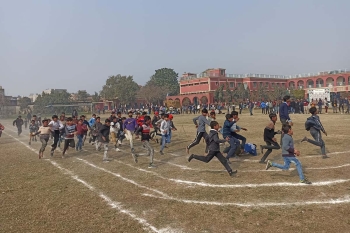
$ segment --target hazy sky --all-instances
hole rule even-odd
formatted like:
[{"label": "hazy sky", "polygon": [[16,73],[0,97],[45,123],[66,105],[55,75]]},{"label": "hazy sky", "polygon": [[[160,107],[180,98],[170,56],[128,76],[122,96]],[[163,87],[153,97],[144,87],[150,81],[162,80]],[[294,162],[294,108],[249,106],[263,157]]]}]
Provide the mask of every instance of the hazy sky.
[{"label": "hazy sky", "polygon": [[228,73],[294,74],[344,68],[350,68],[350,31],[349,0],[215,0],[82,0],[0,0],[0,85],[4,87],[7,95],[27,95],[31,93],[39,93],[48,88],[64,88],[71,92],[81,89],[89,92],[100,91],[108,76],[118,74],[134,76],[134,80],[140,84],[144,84],[156,69],[164,67],[172,68],[181,75],[184,71],[198,73],[208,68],[220,67],[226,68]]}]

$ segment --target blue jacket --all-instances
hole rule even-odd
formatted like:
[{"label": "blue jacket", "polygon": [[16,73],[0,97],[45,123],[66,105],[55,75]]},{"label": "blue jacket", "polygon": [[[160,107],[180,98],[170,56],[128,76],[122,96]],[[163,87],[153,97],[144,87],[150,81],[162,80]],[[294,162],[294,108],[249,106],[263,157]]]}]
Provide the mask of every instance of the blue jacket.
[{"label": "blue jacket", "polygon": [[286,102],[283,102],[280,106],[280,119],[290,120],[288,109],[289,108]]},{"label": "blue jacket", "polygon": [[223,137],[225,138],[229,136],[231,136],[231,128],[235,122],[236,121],[229,122],[231,121],[225,120],[222,131]]},{"label": "blue jacket", "polygon": [[266,108],[266,103],[265,102],[261,102],[260,107],[262,108]]}]

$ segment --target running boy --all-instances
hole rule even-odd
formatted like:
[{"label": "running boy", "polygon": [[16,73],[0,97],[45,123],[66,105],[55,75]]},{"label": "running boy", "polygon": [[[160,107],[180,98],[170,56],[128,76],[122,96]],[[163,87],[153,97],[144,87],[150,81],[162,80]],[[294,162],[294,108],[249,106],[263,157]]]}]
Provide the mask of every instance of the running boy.
[{"label": "running boy", "polygon": [[149,168],[155,168],[154,163],[153,165],[154,150],[152,146],[151,146],[149,142],[151,138],[150,133],[151,118],[149,116],[145,116],[143,125],[136,131],[137,137],[141,132],[141,141],[142,141],[144,146],[147,150],[148,151],[147,156],[150,156],[150,163],[148,167]]},{"label": "running boy", "polygon": [[82,117],[80,120],[79,118],[78,124],[76,126],[76,134],[78,141],[76,145],[76,151],[82,151],[83,141],[87,131],[88,131],[88,128],[86,124],[84,124]]},{"label": "running boy", "polygon": [[[131,141],[130,142],[130,146],[132,154],[134,154],[135,149],[134,151],[133,139],[133,135],[135,131],[137,128],[137,123],[135,118],[133,118],[133,113],[130,111],[128,114],[129,118],[127,118],[124,122],[123,127],[127,140]],[[134,158],[134,155],[133,156]]]},{"label": "running boy", "polygon": [[191,154],[188,159],[189,163],[192,159],[195,159],[207,163],[211,161],[214,156],[218,158],[218,159],[226,169],[230,176],[232,176],[237,173],[237,170],[233,171],[232,170],[227,161],[220,151],[220,143],[223,143],[230,140],[228,137],[224,140],[220,140],[218,136],[218,132],[219,126],[218,122],[214,121],[213,120],[210,124],[211,128],[210,132],[206,139],[207,143],[209,146],[209,152],[207,156],[202,156]]},{"label": "running boy", "polygon": [[17,119],[13,121],[13,126],[16,126],[18,131],[18,135],[19,137],[22,132],[23,118],[22,120],[21,115],[20,117],[19,115]]},{"label": "running boy", "polygon": [[42,126],[39,128],[38,132],[32,133],[33,136],[40,134],[40,136],[39,137],[42,144],[42,145],[39,151],[39,159],[43,158],[43,152],[44,152],[51,134],[51,128],[52,127],[48,126],[48,120],[44,119],[42,122]]},{"label": "running boy", "polygon": [[29,139],[29,145],[31,145],[31,141],[33,141],[36,136],[35,136],[37,132],[39,127],[38,126],[35,121],[36,120],[32,120],[30,125],[29,126],[29,132],[30,130]]},{"label": "running boy", "polygon": [[76,126],[77,125],[73,124],[73,118],[69,117],[68,117],[66,122],[65,131],[65,139],[63,151],[62,156],[63,159],[68,148],[69,147],[74,148],[75,146],[74,136],[76,133]]},{"label": "running boy", "polygon": [[305,123],[305,127],[308,132],[309,130],[311,135],[315,140],[316,141],[306,138],[308,137],[304,137],[301,142],[307,141],[308,142],[321,148],[322,158],[324,159],[329,158],[326,154],[325,144],[323,140],[322,139],[321,130],[327,137],[327,134],[321,122],[320,121],[318,114],[317,116],[317,111],[316,107],[312,107],[308,110],[312,115],[311,117],[307,118],[307,120]]},{"label": "running boy", "polygon": [[104,153],[103,160],[104,162],[108,162],[112,160],[107,156],[108,149],[108,145],[110,141],[109,139],[110,131],[110,126],[111,122],[108,118],[107,120],[106,118],[105,123],[101,128],[99,132],[99,139],[98,137],[99,143],[99,147],[103,144],[104,149]]},{"label": "running boy", "polygon": [[[203,109],[202,111],[202,115],[197,117],[193,118],[193,122],[195,125],[197,129],[197,133],[195,138],[193,142],[189,145],[187,146],[186,151],[189,155],[190,148],[191,148],[196,145],[198,145],[202,137],[206,138],[208,136],[207,132],[206,134],[205,125],[210,125],[209,119],[208,121],[207,119],[208,111],[207,109]],[[208,149],[207,148],[207,146],[205,151],[207,154]],[[198,124],[197,122],[198,120]]]},{"label": "running boy", "polygon": [[164,114],[164,118],[162,122],[161,121],[160,129],[162,136],[161,143],[160,154],[163,155],[164,155],[163,151],[167,141],[168,141],[169,134],[170,128],[169,116],[168,114]]},{"label": "running boy", "polygon": [[274,113],[270,113],[269,116],[270,120],[264,130],[264,140],[266,143],[266,145],[260,145],[261,153],[262,155],[264,149],[268,149],[267,150],[263,156],[260,161],[260,163],[266,163],[266,161],[265,161],[273,149],[278,150],[280,149],[280,145],[277,143],[277,139],[275,137],[276,134],[280,134],[282,132],[280,131],[275,132],[275,124],[277,120],[277,115]]},{"label": "running boy", "polygon": [[311,184],[311,183],[304,175],[302,170],[302,166],[300,162],[296,157],[296,156],[300,156],[300,151],[296,150],[294,147],[294,142],[292,137],[293,133],[293,131],[290,125],[283,125],[282,129],[284,133],[282,147],[282,156],[284,160],[284,165],[281,165],[273,162],[269,160],[267,161],[266,170],[267,170],[271,167],[275,167],[279,168],[283,170],[288,170],[290,166],[291,163],[294,163],[297,169],[299,175],[300,181],[300,183]]},{"label": "running boy", "polygon": [[48,124],[51,128],[51,130],[54,140],[52,145],[50,146],[52,147],[51,150],[50,155],[53,156],[54,152],[54,151],[57,147],[58,142],[59,140],[60,130],[62,130],[64,126],[63,125],[58,119],[58,117],[57,115],[53,115],[52,117],[52,121]]},{"label": "running boy", "polygon": [[96,146],[96,150],[98,150],[98,142],[96,140],[99,134],[99,130],[101,129],[102,125],[102,123],[100,121],[100,117],[97,117],[94,124],[93,123],[92,130],[92,145],[95,144]]}]

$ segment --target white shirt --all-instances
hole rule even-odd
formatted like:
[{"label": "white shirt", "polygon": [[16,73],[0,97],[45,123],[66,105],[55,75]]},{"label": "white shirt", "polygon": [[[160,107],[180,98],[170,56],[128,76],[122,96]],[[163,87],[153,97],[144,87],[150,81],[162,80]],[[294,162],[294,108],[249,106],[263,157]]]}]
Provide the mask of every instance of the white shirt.
[{"label": "white shirt", "polygon": [[58,120],[55,122],[56,121],[52,121],[47,125],[51,127],[51,131],[60,130],[64,128],[63,124]]}]

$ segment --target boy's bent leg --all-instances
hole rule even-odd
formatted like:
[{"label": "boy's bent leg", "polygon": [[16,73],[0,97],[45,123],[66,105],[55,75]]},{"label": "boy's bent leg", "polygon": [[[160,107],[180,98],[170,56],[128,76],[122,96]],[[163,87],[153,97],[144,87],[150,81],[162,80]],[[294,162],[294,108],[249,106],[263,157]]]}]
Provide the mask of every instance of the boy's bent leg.
[{"label": "boy's bent leg", "polygon": [[214,154],[222,164],[225,168],[227,171],[227,172],[231,173],[232,172],[232,168],[229,165],[226,158],[224,157],[220,151],[216,152],[214,153],[216,154]]},{"label": "boy's bent leg", "polygon": [[196,136],[194,140],[191,144],[187,146],[187,149],[189,149],[198,144],[199,144],[200,141],[203,136],[203,133],[205,132],[197,132]]},{"label": "boy's bent leg", "polygon": [[302,170],[302,166],[300,162],[297,158],[293,157],[291,157],[290,162],[294,163],[297,169],[299,176],[300,180],[304,180],[305,178],[305,177]]},{"label": "boy's bent leg", "polygon": [[271,166],[279,168],[283,170],[288,170],[290,168],[290,164],[291,162],[290,158],[295,158],[293,157],[283,157],[284,161],[284,165],[282,165],[272,162]]},{"label": "boy's bent leg", "polygon": [[216,152],[210,151],[209,150],[209,154],[207,156],[195,155],[193,153],[192,157],[197,160],[207,163],[210,162],[215,155]]},{"label": "boy's bent leg", "polygon": [[234,155],[237,149],[238,146],[239,148],[239,140],[233,137],[231,137],[229,142],[230,144],[230,149],[227,155],[226,159],[228,159],[232,157],[234,157]]}]

